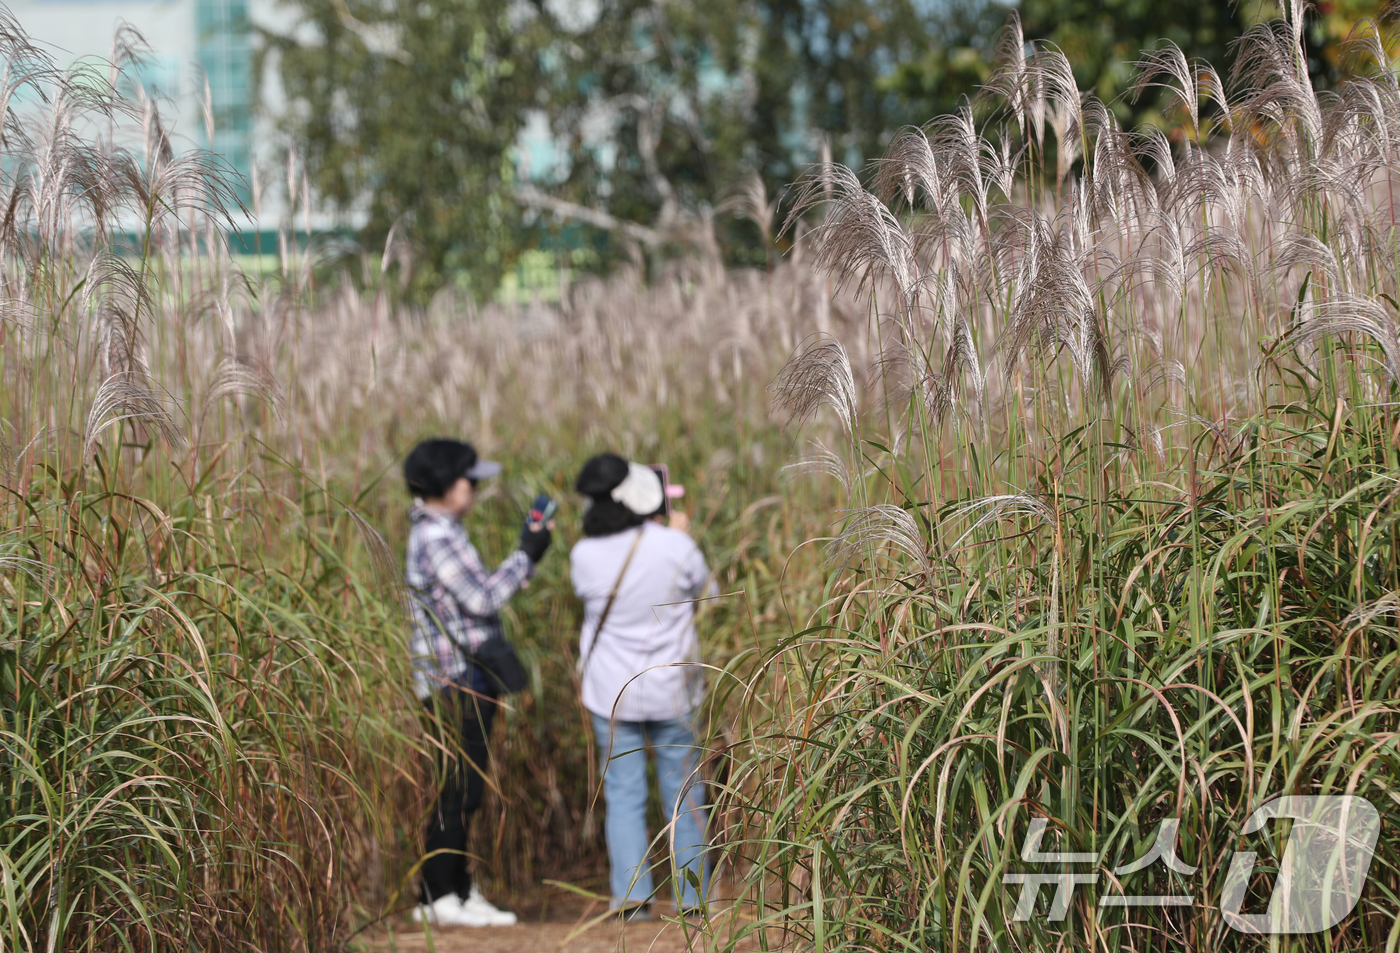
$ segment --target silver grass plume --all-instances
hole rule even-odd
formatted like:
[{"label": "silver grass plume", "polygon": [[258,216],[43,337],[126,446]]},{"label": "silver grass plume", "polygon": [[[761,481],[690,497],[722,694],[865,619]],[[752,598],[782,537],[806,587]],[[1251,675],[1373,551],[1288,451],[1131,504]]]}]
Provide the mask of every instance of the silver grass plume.
[{"label": "silver grass plume", "polygon": [[1142,390],[1146,393],[1158,388],[1165,388],[1174,383],[1184,387],[1189,387],[1188,378],[1183,363],[1173,358],[1151,362],[1144,370],[1142,376]]},{"label": "silver grass plume", "polygon": [[155,303],[148,284],[126,258],[104,251],[93,256],[89,263],[83,286],[81,310],[86,312],[96,304],[98,312],[97,326],[103,378],[122,372],[146,373],[144,366],[136,363],[141,346],[140,316],[155,314]]},{"label": "silver grass plume", "polygon": [[971,395],[975,403],[981,405],[984,393],[984,384],[981,367],[970,327],[964,315],[958,313],[953,316],[952,334],[939,372],[925,371],[923,377],[926,401],[934,420],[943,421],[951,411],[959,409],[962,390],[960,383],[965,380],[971,380]]},{"label": "silver grass plume", "polygon": [[1004,127],[997,136],[995,144],[983,141],[983,167],[985,179],[990,186],[996,188],[1008,199],[1014,196],[1017,171],[1025,152],[1025,147],[1013,149],[1013,138]]},{"label": "silver grass plume", "polygon": [[742,181],[733,192],[715,207],[716,214],[730,213],[753,222],[759,229],[766,245],[771,244],[773,228],[779,205],[778,200],[769,201],[762,177],[756,174],[752,174]]},{"label": "silver grass plume", "polygon": [[1227,131],[1232,131],[1234,119],[1230,100],[1227,94],[1224,82],[1214,66],[1207,62],[1199,62],[1196,68],[1196,76],[1200,93],[1213,99],[1219,108],[1220,122]]},{"label": "silver grass plume", "polygon": [[997,347],[1011,356],[1004,362],[1008,378],[1015,373],[1017,355],[1033,350],[1040,353],[1063,345],[1087,390],[1110,394],[1115,367],[1100,328],[1094,295],[1071,248],[1069,238],[1064,230],[1053,232],[1041,215],[1032,213],[1024,219],[1025,242],[1011,319]]},{"label": "silver grass plume", "polygon": [[852,489],[852,479],[844,459],[819,441],[814,440],[809,442],[809,449],[798,460],[784,466],[781,472],[785,475],[796,476],[806,474],[820,474],[832,477],[840,483],[846,495],[850,496]]},{"label": "silver grass plume", "polygon": [[1083,97],[1078,87],[1068,60],[1062,51],[1052,45],[1037,51],[1027,67],[1043,84],[1050,104],[1049,123],[1056,137],[1057,181],[1063,182],[1082,150],[1081,136],[1084,130]]},{"label": "silver grass plume", "polygon": [[143,424],[155,430],[168,445],[183,446],[183,436],[166,405],[149,385],[130,373],[117,373],[106,379],[98,389],[86,415],[84,430],[84,457],[90,457],[95,452],[97,440],[102,432],[113,425],[129,420]]},{"label": "silver grass plume", "polygon": [[261,400],[268,405],[279,419],[285,419],[286,401],[279,383],[273,375],[265,369],[256,367],[234,357],[226,357],[217,365],[206,396],[210,402],[225,396],[251,396]]},{"label": "silver grass plume", "polygon": [[1343,632],[1348,634],[1362,630],[1381,616],[1389,616],[1400,620],[1400,593],[1391,592],[1357,606],[1343,621],[1340,627]]},{"label": "silver grass plume", "polygon": [[935,212],[942,209],[944,201],[944,187],[937,161],[925,130],[915,127],[906,127],[895,134],[883,156],[875,161],[874,192],[882,201],[891,204],[900,199],[911,211],[921,207]]},{"label": "silver grass plume", "polygon": [[142,161],[129,157],[113,167],[120,181],[114,183],[137,207],[137,211],[154,226],[168,222],[178,228],[181,216],[187,212],[197,214],[230,230],[234,229],[234,213],[240,211],[246,213],[235,189],[236,175],[232,173],[222,156],[203,150],[189,150],[176,154],[156,105],[146,101],[141,117],[145,137]]},{"label": "silver grass plume", "polygon": [[827,213],[822,222],[808,233],[815,252],[817,267],[833,274],[841,285],[855,277],[861,287],[879,276],[888,276],[899,289],[902,304],[908,307],[917,293],[918,264],[915,257],[913,240],[893,213],[877,196],[864,188],[853,171],[844,165],[829,163],[815,167],[800,184],[783,233],[794,227],[799,218],[817,205],[827,204]]},{"label": "silver grass plume", "polygon": [[44,326],[44,313],[32,303],[17,297],[0,298],[0,324],[9,324],[25,332],[37,332]]},{"label": "silver grass plume", "polygon": [[1292,233],[1283,236],[1278,242],[1282,249],[1269,264],[1269,271],[1283,275],[1294,269],[1313,272],[1322,277],[1327,288],[1341,288],[1343,280],[1339,264],[1333,250],[1314,234],[1306,233]]},{"label": "silver grass plume", "polygon": [[1180,48],[1169,40],[1164,47],[1150,51],[1144,51],[1140,59],[1133,64],[1138,73],[1125,94],[1135,103],[1145,89],[1158,88],[1167,90],[1188,115],[1193,134],[1199,135],[1199,90],[1197,78]]},{"label": "silver grass plume", "polygon": [[1236,138],[1232,136],[1226,140],[1223,154],[1216,160],[1219,171],[1219,183],[1217,192],[1212,197],[1226,217],[1231,227],[1242,234],[1249,225],[1250,203],[1257,198],[1266,205],[1270,200],[1257,154],[1251,149],[1241,147]]},{"label": "silver grass plume", "polygon": [[399,563],[390,547],[375,527],[352,507],[344,506],[345,511],[357,529],[368,553],[376,586],[384,597],[399,605],[406,611],[407,607],[407,591],[400,570]]},{"label": "silver grass plume", "polygon": [[[961,109],[937,118],[930,126],[935,151],[941,165],[948,169],[962,194],[972,201],[974,219],[984,233],[989,227],[989,181],[984,172],[984,155],[987,143],[977,130],[971,107],[964,105]],[[954,200],[947,205],[957,204]]]},{"label": "silver grass plume", "polygon": [[1029,130],[1039,148],[1043,145],[1046,112],[1045,87],[1042,75],[1028,68],[1026,53],[1027,46],[1018,12],[1012,11],[1009,15],[997,48],[992,72],[978,95],[979,99],[995,95],[1005,101],[1023,139]]},{"label": "silver grass plume", "polygon": [[[1000,297],[1000,261],[989,260],[989,254],[995,251],[996,233],[986,236],[992,243],[992,249],[988,248],[977,212],[966,212],[959,202],[956,193],[952,193],[942,209],[936,214],[922,216],[914,222],[913,235],[917,253],[926,260],[945,261],[956,275],[960,287],[969,292],[968,298],[976,299],[970,289],[980,286],[995,289],[992,298]],[[937,271],[932,275],[926,275],[924,281],[937,280]]]},{"label": "silver grass plume", "polygon": [[1247,282],[1253,280],[1253,270],[1252,258],[1239,234],[1235,231],[1203,227],[1192,243],[1185,251],[1186,258],[1202,262],[1198,271],[1201,278],[1204,293],[1209,294],[1212,283],[1216,280],[1216,273],[1228,264],[1237,268]]},{"label": "silver grass plume", "polygon": [[1360,333],[1369,337],[1381,348],[1383,369],[1392,382],[1400,382],[1400,336],[1395,318],[1383,303],[1370,296],[1357,294],[1339,294],[1305,301],[1298,308],[1299,320],[1288,336],[1295,343],[1315,343],[1318,338],[1347,333]]},{"label": "silver grass plume", "polygon": [[947,519],[955,521],[971,519],[972,523],[953,543],[950,548],[956,549],[978,530],[1003,520],[1029,518],[1044,526],[1054,526],[1058,519],[1052,506],[1035,496],[1025,493],[988,496],[974,499],[958,505],[948,515]]},{"label": "silver grass plume", "polygon": [[1150,202],[1153,209],[1170,207],[1177,189],[1177,161],[1170,143],[1163,132],[1155,127],[1135,130],[1136,153],[1140,161],[1154,168],[1156,174],[1155,189],[1155,201]]},{"label": "silver grass plume", "polygon": [[980,405],[984,397],[985,385],[983,372],[972,333],[971,326],[965,315],[959,312],[954,320],[953,339],[946,354],[945,375],[951,378],[967,375],[973,381],[973,396]]},{"label": "silver grass plume", "polygon": [[774,382],[774,406],[785,414],[787,418],[800,424],[810,420],[822,405],[829,405],[836,410],[848,435],[854,435],[857,417],[857,392],[850,361],[839,340],[829,335],[819,333],[808,338],[804,346],[781,370]]},{"label": "silver grass plume", "polygon": [[11,572],[19,572],[30,578],[49,598],[55,598],[52,587],[56,574],[54,568],[42,561],[23,556],[8,554],[0,555],[0,573]]},{"label": "silver grass plume", "polygon": [[1146,212],[1152,197],[1150,178],[1138,160],[1131,137],[1119,129],[1116,120],[1110,112],[1095,100],[1091,121],[1096,131],[1094,138],[1093,171],[1090,206],[1096,219],[1117,224],[1126,231]]},{"label": "silver grass plume", "polygon": [[[960,269],[955,267],[933,273],[926,283],[931,284],[933,304],[919,308],[918,315],[934,312],[933,329],[936,337],[945,334],[948,343],[940,362],[936,342],[927,342],[922,335],[929,328],[926,322],[896,322],[898,339],[874,364],[872,373],[883,381],[883,405],[886,410],[905,407],[914,392],[921,391],[925,407],[934,419],[943,420],[951,410],[962,409],[962,396],[969,393],[980,406],[984,391],[983,375],[970,324],[960,308]],[[977,295],[974,286],[965,297],[975,303]]]},{"label": "silver grass plume", "polygon": [[1143,225],[1155,220],[1156,224],[1146,229],[1132,257],[1120,265],[1111,278],[1129,278],[1135,274],[1150,275],[1152,280],[1165,286],[1178,303],[1184,296],[1189,275],[1180,222],[1165,210],[1152,207],[1143,216]]},{"label": "silver grass plume", "polygon": [[826,557],[836,564],[846,564],[857,558],[865,548],[882,544],[891,546],[916,563],[926,582],[933,584],[933,566],[923,532],[912,514],[903,508],[892,504],[879,504],[851,511],[841,533],[826,546]]},{"label": "silver grass plume", "polygon": [[1238,104],[1245,115],[1272,128],[1281,141],[1292,146],[1295,152],[1289,159],[1303,167],[1312,159],[1322,138],[1323,122],[1321,105],[1308,73],[1307,59],[1303,49],[1302,36],[1305,4],[1298,0],[1291,0],[1292,11],[1289,21],[1273,21],[1252,26],[1237,42],[1237,55],[1232,70],[1232,81],[1248,91]]},{"label": "silver grass plume", "polygon": [[[871,361],[869,379],[880,381],[879,412],[886,415],[896,415],[906,408],[911,397],[920,383],[929,377],[928,362],[917,342],[911,344],[907,340],[893,344]],[[907,339],[909,334],[900,334]]]}]

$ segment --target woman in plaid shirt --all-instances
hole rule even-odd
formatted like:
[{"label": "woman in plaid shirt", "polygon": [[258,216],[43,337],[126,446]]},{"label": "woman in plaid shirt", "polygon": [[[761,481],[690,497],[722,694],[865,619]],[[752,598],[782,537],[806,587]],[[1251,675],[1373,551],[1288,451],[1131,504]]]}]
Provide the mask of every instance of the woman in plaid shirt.
[{"label": "woman in plaid shirt", "polygon": [[499,463],[480,459],[470,444],[441,439],[419,443],[404,462],[405,481],[414,498],[406,561],[406,580],[412,594],[413,633],[411,639],[415,690],[427,708],[429,730],[438,736],[443,750],[457,753],[440,766],[443,787],[427,828],[421,873],[423,896],[414,918],[440,924],[476,926],[513,925],[517,917],[488,903],[470,877],[466,852],[470,820],[484,794],[488,743],[499,691],[494,679],[472,658],[487,641],[505,637],[498,612],[527,581],[552,540],[549,527],[527,524],[521,533],[520,546],[493,571],[488,571],[460,521],[472,509],[477,483],[502,471]]}]

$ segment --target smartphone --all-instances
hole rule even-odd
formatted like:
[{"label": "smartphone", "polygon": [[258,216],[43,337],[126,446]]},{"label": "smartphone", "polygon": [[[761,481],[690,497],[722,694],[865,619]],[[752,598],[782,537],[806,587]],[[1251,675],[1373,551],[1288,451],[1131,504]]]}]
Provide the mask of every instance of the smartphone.
[{"label": "smartphone", "polygon": [[534,499],[526,522],[532,524],[543,525],[553,517],[557,509],[557,504],[548,494],[540,494]]},{"label": "smartphone", "polygon": [[663,501],[659,509],[649,516],[669,516],[671,512],[671,493],[667,491],[670,485],[668,465],[662,464],[648,465],[659,477],[663,491]]}]

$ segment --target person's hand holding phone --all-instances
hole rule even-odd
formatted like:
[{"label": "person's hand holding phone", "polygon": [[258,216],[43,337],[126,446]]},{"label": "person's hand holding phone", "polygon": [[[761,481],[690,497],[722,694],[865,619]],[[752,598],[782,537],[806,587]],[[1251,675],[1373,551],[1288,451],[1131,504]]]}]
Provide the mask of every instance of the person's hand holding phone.
[{"label": "person's hand holding phone", "polygon": [[685,511],[678,509],[673,509],[670,514],[668,520],[669,527],[684,533],[688,534],[690,530],[691,522],[689,515]]},{"label": "person's hand holding phone", "polygon": [[547,495],[541,494],[534,501],[521,532],[519,545],[533,563],[538,564],[552,542],[553,517],[558,505]]}]

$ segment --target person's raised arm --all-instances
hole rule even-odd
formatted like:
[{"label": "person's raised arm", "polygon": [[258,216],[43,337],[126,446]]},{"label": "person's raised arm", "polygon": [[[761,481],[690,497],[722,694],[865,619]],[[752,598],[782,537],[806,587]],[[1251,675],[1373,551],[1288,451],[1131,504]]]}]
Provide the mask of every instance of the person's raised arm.
[{"label": "person's raised arm", "polygon": [[427,553],[435,575],[463,610],[472,615],[485,616],[497,613],[533,574],[533,561],[524,550],[516,550],[492,572],[488,572],[473,548],[466,544],[464,539],[441,537],[430,542]]}]

